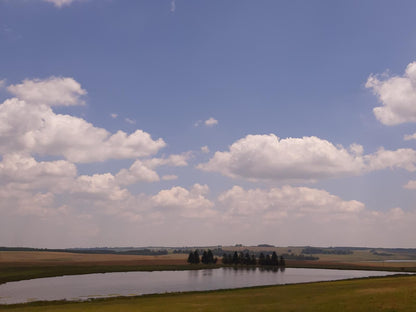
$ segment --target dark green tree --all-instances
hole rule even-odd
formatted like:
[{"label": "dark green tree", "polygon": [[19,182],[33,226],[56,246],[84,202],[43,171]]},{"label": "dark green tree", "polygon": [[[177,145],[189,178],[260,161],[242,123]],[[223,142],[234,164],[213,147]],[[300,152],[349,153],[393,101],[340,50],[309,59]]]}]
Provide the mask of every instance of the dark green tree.
[{"label": "dark green tree", "polygon": [[267,255],[266,256],[265,261],[265,265],[271,265],[271,258],[269,254]]},{"label": "dark green tree", "polygon": [[204,250],[201,258],[201,262],[204,264],[208,264],[209,263],[208,260],[207,251]]},{"label": "dark green tree", "polygon": [[264,254],[262,253],[260,253],[259,258],[259,265],[266,265],[266,259]]},{"label": "dark green tree", "polygon": [[238,260],[238,256],[237,252],[234,252],[232,260],[232,264],[236,265],[240,262],[238,262],[239,258]]},{"label": "dark green tree", "polygon": [[194,264],[195,260],[194,256],[194,252],[190,252],[188,257],[187,262],[191,264]]},{"label": "dark green tree", "polygon": [[212,264],[215,263],[214,258],[214,256],[211,250],[209,249],[208,248],[207,254],[207,258],[208,264]]},{"label": "dark green tree", "polygon": [[200,262],[200,257],[198,251],[199,250],[195,250],[194,255],[194,262],[195,264],[199,264]]},{"label": "dark green tree", "polygon": [[251,264],[251,260],[250,256],[248,252],[246,252],[244,256],[244,263],[245,265],[249,265]]},{"label": "dark green tree", "polygon": [[271,258],[271,265],[276,266],[278,266],[278,257],[276,253],[277,252],[273,252]]}]

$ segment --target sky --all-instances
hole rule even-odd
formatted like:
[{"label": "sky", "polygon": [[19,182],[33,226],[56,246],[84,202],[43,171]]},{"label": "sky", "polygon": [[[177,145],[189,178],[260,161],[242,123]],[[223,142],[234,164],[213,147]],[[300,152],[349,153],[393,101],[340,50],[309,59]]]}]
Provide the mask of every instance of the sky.
[{"label": "sky", "polygon": [[253,245],[266,243],[281,246],[338,246],[415,247],[416,225],[416,27],[415,1],[318,1],[232,0],[228,1],[160,0],[0,0],[0,246],[22,246],[48,248],[121,246],[156,246]]}]

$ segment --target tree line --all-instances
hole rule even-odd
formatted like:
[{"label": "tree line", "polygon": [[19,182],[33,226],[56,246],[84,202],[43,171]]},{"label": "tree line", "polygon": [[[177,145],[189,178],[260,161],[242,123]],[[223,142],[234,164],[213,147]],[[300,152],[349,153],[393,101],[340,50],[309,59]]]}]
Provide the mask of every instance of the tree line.
[{"label": "tree line", "polygon": [[[271,255],[269,254],[260,253],[258,260],[256,255],[252,254],[240,252],[240,253],[235,252],[232,254],[223,254],[221,262],[226,265],[250,265],[273,266],[285,266],[285,260],[283,256],[278,257],[275,251]],[[191,264],[216,264],[218,260],[217,257],[215,257],[210,249],[203,251],[202,256],[200,256],[198,250],[192,251],[189,254],[187,262]]]}]

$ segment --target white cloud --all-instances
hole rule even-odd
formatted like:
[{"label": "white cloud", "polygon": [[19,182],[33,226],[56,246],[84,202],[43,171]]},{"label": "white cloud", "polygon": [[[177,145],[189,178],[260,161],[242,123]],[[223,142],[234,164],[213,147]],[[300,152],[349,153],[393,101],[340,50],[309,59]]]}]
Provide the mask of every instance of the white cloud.
[{"label": "white cloud", "polygon": [[405,186],[404,184],[404,188],[412,190],[416,190],[416,180],[410,180]]},{"label": "white cloud", "polygon": [[114,119],[116,119],[118,116],[119,115],[115,113],[111,113],[110,116]]},{"label": "white cloud", "polygon": [[304,187],[283,186],[282,188],[260,189],[253,189],[245,190],[239,186],[234,186],[233,188],[221,194],[218,198],[220,205],[227,208],[226,214],[230,217],[254,217],[269,221],[273,219],[298,218],[307,216],[317,218],[339,218],[344,215],[357,214],[365,208],[364,204],[355,200],[349,201],[345,201],[338,197],[322,190]]},{"label": "white cloud", "polygon": [[38,189],[58,190],[65,187],[77,174],[76,166],[66,161],[60,160],[61,161],[38,162],[32,157],[16,154],[5,154],[0,164],[0,186],[3,187],[6,185],[12,185],[16,188],[29,190]]},{"label": "white cloud", "polygon": [[204,196],[210,191],[207,185],[195,184],[190,190],[177,186],[167,190],[163,190],[151,198],[153,207],[158,208],[163,208],[166,213],[172,212],[179,213],[180,216],[188,218],[202,218],[213,217],[217,214],[215,210],[211,210],[214,204]]},{"label": "white cloud", "polygon": [[149,182],[156,182],[160,180],[159,175],[151,168],[145,164],[140,160],[136,160],[133,164],[129,169],[122,169],[116,176],[117,182],[122,185],[128,185],[133,184],[140,181]]},{"label": "white cloud", "polygon": [[119,201],[124,199],[129,196],[129,192],[125,189],[121,189],[117,183],[116,178],[111,174],[107,173],[105,174],[95,174],[91,176],[83,175],[78,177],[75,182],[71,190],[72,193],[76,193],[89,195],[96,196],[97,199],[102,200],[108,200]]},{"label": "white cloud", "polygon": [[201,149],[202,152],[205,153],[209,153],[209,149],[208,146],[202,146]]},{"label": "white cloud", "polygon": [[68,6],[74,2],[80,0],[43,0],[44,2],[48,2],[54,4],[54,6],[60,8],[66,6]]},{"label": "white cloud", "polygon": [[194,127],[198,127],[202,125],[204,125],[208,127],[212,127],[218,124],[218,120],[217,120],[212,117],[210,117],[210,118],[204,121],[200,120],[194,123]]},{"label": "white cloud", "polygon": [[241,177],[250,179],[283,180],[311,180],[336,176],[340,176],[359,173],[363,170],[364,164],[362,158],[351,154],[344,148],[334,146],[331,142],[314,137],[292,138],[280,139],[273,134],[268,135],[249,135],[237,141],[231,145],[229,151],[223,152],[216,152],[214,156],[210,159],[208,163],[198,165],[198,168],[207,171],[216,171],[231,177]]},{"label": "white cloud", "polygon": [[210,127],[218,124],[218,120],[217,120],[212,117],[206,120],[205,121],[204,123],[205,125]]},{"label": "white cloud", "polygon": [[386,125],[394,125],[409,122],[416,122],[416,62],[408,64],[404,76],[395,76],[382,80],[380,80],[376,75],[370,75],[366,83],[366,88],[370,88],[378,98],[382,105],[382,106],[373,108],[373,111],[377,119],[382,123]]},{"label": "white cloud", "polygon": [[396,151],[385,150],[382,148],[373,154],[365,155],[364,158],[367,164],[367,169],[365,170],[371,171],[387,169],[387,168],[394,169],[399,168],[404,169],[411,172],[416,171],[416,151],[410,148],[402,149],[394,150]]},{"label": "white cloud", "polygon": [[405,135],[404,138],[404,140],[407,140],[405,141],[410,140],[416,139],[416,133],[409,135]]},{"label": "white cloud", "polygon": [[268,135],[249,135],[235,142],[230,146],[229,151],[217,152],[207,163],[199,164],[197,168],[207,171],[214,171],[233,178],[245,178],[251,180],[296,181],[294,180],[313,181],[318,179],[357,175],[369,171],[390,168],[402,168],[412,172],[416,169],[416,151],[409,149],[400,149],[396,151],[388,151],[381,149],[374,154],[362,155],[363,150],[362,146],[355,144],[351,145],[349,151],[341,146],[336,146],[328,141],[315,137],[292,138],[280,139],[273,134]]},{"label": "white cloud", "polygon": [[37,79],[30,80],[26,79],[20,84],[12,85],[8,86],[7,90],[21,100],[31,104],[43,104],[49,106],[65,106],[82,105],[85,103],[79,98],[87,93],[82,89],[80,84],[72,78],[56,77],[51,77],[45,80]]},{"label": "white cloud", "polygon": [[[22,99],[12,98],[0,104],[0,153],[23,152],[44,155],[62,156],[72,162],[85,163],[97,161],[104,161],[110,159],[125,159],[150,156],[156,153],[167,144],[161,139],[153,140],[149,134],[141,130],[137,130],[130,134],[120,131],[113,134],[102,128],[97,128],[83,119],[69,115],[55,114],[50,105],[65,105],[69,103],[75,105],[80,103],[78,96],[82,93],[79,84],[67,78],[52,78],[45,81],[26,81],[19,85],[9,86],[10,90]],[[69,88],[65,88],[69,80]],[[48,96],[51,89],[51,97]],[[55,84],[59,86],[54,89]]]},{"label": "white cloud", "polygon": [[161,166],[168,166],[181,167],[186,166],[188,165],[188,161],[192,156],[192,152],[184,152],[186,153],[178,154],[174,154],[170,155],[166,158],[153,158],[145,160],[144,161],[145,164],[150,168],[155,168]]},{"label": "white cloud", "polygon": [[[161,166],[165,166],[180,167],[188,165],[187,161],[191,156],[190,152],[178,155],[174,154],[166,158],[154,158],[142,160],[136,160],[133,164],[129,169],[122,169],[116,176],[117,181],[122,185],[128,185],[133,184],[140,181],[149,182],[156,182],[160,180],[160,177],[154,169]],[[178,178],[175,176],[165,176],[162,180],[172,180]]]}]

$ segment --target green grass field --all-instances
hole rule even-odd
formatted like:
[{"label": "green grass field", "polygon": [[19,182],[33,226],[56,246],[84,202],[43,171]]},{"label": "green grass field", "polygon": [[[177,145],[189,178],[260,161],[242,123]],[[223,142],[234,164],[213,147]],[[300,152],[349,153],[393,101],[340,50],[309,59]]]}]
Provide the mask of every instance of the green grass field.
[{"label": "green grass field", "polygon": [[137,297],[102,299],[89,302],[72,303],[64,302],[25,304],[27,305],[0,306],[0,311],[42,312],[65,311],[98,311],[102,312],[111,311],[227,311],[265,311],[306,312],[310,311],[333,312],[351,311],[351,312],[416,311],[416,276],[402,276],[340,281],[252,288],[232,290],[156,295]]}]

